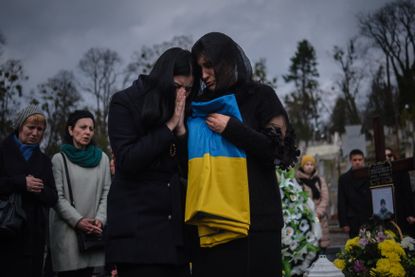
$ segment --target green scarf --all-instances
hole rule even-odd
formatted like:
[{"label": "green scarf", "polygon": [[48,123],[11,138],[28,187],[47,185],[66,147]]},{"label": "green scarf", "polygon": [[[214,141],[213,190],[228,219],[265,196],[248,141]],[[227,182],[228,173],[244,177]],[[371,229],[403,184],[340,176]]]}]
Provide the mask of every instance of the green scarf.
[{"label": "green scarf", "polygon": [[99,163],[102,157],[102,150],[94,145],[89,145],[84,149],[78,149],[70,144],[62,144],[60,147],[61,152],[62,152],[68,157],[71,162],[76,164],[82,167],[89,168],[96,167]]}]

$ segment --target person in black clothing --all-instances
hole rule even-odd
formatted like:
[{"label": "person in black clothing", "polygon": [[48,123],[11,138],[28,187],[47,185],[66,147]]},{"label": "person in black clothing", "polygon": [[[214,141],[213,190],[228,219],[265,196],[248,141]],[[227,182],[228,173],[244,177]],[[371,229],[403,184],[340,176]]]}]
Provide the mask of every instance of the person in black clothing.
[{"label": "person in black clothing", "polygon": [[369,219],[372,215],[371,194],[368,179],[356,179],[351,171],[364,167],[364,155],[362,151],[354,148],[349,155],[349,160],[351,164],[351,168],[339,177],[338,186],[338,217],[339,223],[345,233],[348,233],[350,238],[357,236],[359,234],[359,230],[362,225],[368,223]]},{"label": "person in black clothing", "polygon": [[193,84],[191,52],[178,48],[171,48],[163,53],[158,59],[149,75],[140,75],[131,87],[116,93],[111,99],[108,122],[108,129],[111,146],[115,157],[116,169],[108,197],[106,262],[117,266],[118,276],[186,276],[190,273],[184,243],[183,227],[184,217],[184,187],[179,178],[179,172],[183,172],[179,167],[179,161],[187,161],[185,145],[186,138],[185,115],[186,100]]},{"label": "person in black clothing", "polygon": [[250,225],[249,232],[247,237],[235,239],[209,248],[200,247],[198,241],[193,245],[192,262],[192,276],[281,276],[281,230],[283,223],[281,199],[275,172],[275,165],[288,168],[295,160],[299,153],[294,145],[294,135],[289,123],[286,112],[275,92],[271,87],[253,81],[251,66],[242,49],[229,37],[222,33],[213,32],[203,36],[193,45],[192,52],[195,64],[195,85],[202,81],[204,88],[195,95],[195,101],[202,102],[213,100],[223,96],[234,95],[244,122],[224,114],[212,113],[207,116],[205,122],[209,128],[246,153],[250,209]]},{"label": "person in black clothing", "polygon": [[[410,182],[410,177],[408,172],[393,172],[393,180],[395,191],[395,199],[396,217],[397,223],[403,233],[409,235],[413,237],[415,236],[415,209],[414,204],[412,198],[412,192]],[[393,151],[390,147],[385,147],[385,156],[387,160],[392,161],[396,160],[396,156]]]},{"label": "person in black clothing", "polygon": [[47,217],[49,209],[57,202],[57,195],[52,170],[52,165],[50,159],[40,151],[39,146],[46,128],[46,117],[37,105],[29,105],[18,114],[14,124],[15,131],[2,142],[0,148],[0,198],[6,198],[13,194],[21,195],[23,209],[26,216],[25,224],[18,235],[11,237],[0,234],[0,271],[2,276],[13,276],[38,277],[42,276],[42,271],[47,225]]}]

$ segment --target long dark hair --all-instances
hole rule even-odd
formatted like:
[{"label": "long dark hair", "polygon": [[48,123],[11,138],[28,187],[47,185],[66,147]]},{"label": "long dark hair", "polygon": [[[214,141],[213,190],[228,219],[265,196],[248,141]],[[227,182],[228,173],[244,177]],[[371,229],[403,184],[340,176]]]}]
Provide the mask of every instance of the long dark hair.
[{"label": "long dark hair", "polygon": [[145,92],[141,114],[145,128],[149,130],[160,126],[170,119],[174,111],[175,104],[176,90],[174,84],[174,76],[192,76],[192,60],[190,51],[175,47],[167,50],[159,57],[149,75],[143,77],[144,88]]},{"label": "long dark hair", "polygon": [[[195,65],[197,64],[197,60],[203,55],[207,61],[212,64],[215,73],[216,85],[215,90],[225,90],[236,84],[240,85],[244,85],[252,83],[252,68],[249,60],[240,46],[228,36],[219,32],[212,32],[204,35],[192,46],[192,53]],[[201,72],[199,66],[195,66],[195,80],[201,78]]]}]

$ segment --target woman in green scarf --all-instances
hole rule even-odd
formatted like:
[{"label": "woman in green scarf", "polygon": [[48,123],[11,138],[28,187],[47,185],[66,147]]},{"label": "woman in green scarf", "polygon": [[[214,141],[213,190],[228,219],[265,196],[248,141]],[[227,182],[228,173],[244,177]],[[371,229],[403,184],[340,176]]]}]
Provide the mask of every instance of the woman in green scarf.
[{"label": "woman in green scarf", "polygon": [[[101,235],[106,219],[106,210],[107,194],[111,183],[109,160],[106,154],[96,146],[93,140],[95,123],[94,116],[88,111],[82,111],[78,110],[69,115],[66,128],[64,142],[60,148],[61,152],[54,155],[52,160],[54,176],[59,197],[58,202],[50,216],[50,244],[53,269],[58,272],[58,276],[91,276],[94,267],[105,266],[104,249],[84,252],[80,251],[77,240],[76,231],[97,235]],[[72,200],[70,194],[70,189],[72,193]]]}]

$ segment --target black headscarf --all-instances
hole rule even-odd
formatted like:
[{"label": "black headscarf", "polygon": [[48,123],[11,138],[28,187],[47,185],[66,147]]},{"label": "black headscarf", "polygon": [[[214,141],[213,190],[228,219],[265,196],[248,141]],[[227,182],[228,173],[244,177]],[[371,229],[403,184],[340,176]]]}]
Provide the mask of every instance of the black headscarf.
[{"label": "black headscarf", "polygon": [[[254,93],[256,87],[260,85],[252,79],[252,68],[249,60],[240,46],[228,36],[219,32],[212,32],[204,35],[193,45],[192,50],[193,61],[195,65],[194,70],[195,84],[201,81],[202,73],[200,67],[196,65],[198,60],[202,55],[212,65],[214,70],[216,83],[214,91],[209,91],[206,87],[200,95],[193,97],[198,101],[206,101],[234,91],[238,92],[236,96],[238,100],[244,99],[247,94]],[[284,169],[293,166],[297,161],[300,153],[296,146],[296,140],[295,133],[290,124],[285,110],[284,115],[286,118],[288,128],[284,139],[281,138],[281,130],[278,128],[267,128],[262,131],[273,141],[276,157],[275,162],[279,167]]]},{"label": "black headscarf", "polygon": [[[215,92],[216,97],[226,91],[236,86],[240,86],[252,83],[252,68],[249,60],[240,46],[228,36],[219,32],[211,32],[203,36],[196,42],[192,48],[192,54],[196,65],[199,56],[204,56],[213,66],[216,81]],[[195,79],[201,79],[201,74],[199,66],[195,66]]]},{"label": "black headscarf", "polygon": [[[158,127],[165,123],[172,115],[174,111],[176,95],[176,90],[174,86],[174,76],[191,76],[193,72],[191,53],[187,50],[175,47],[173,47],[165,51],[156,61],[149,75],[139,75],[143,83],[145,92],[143,102],[141,109],[141,114],[145,128],[148,130]],[[190,97],[186,100],[189,104],[191,98]]]}]

